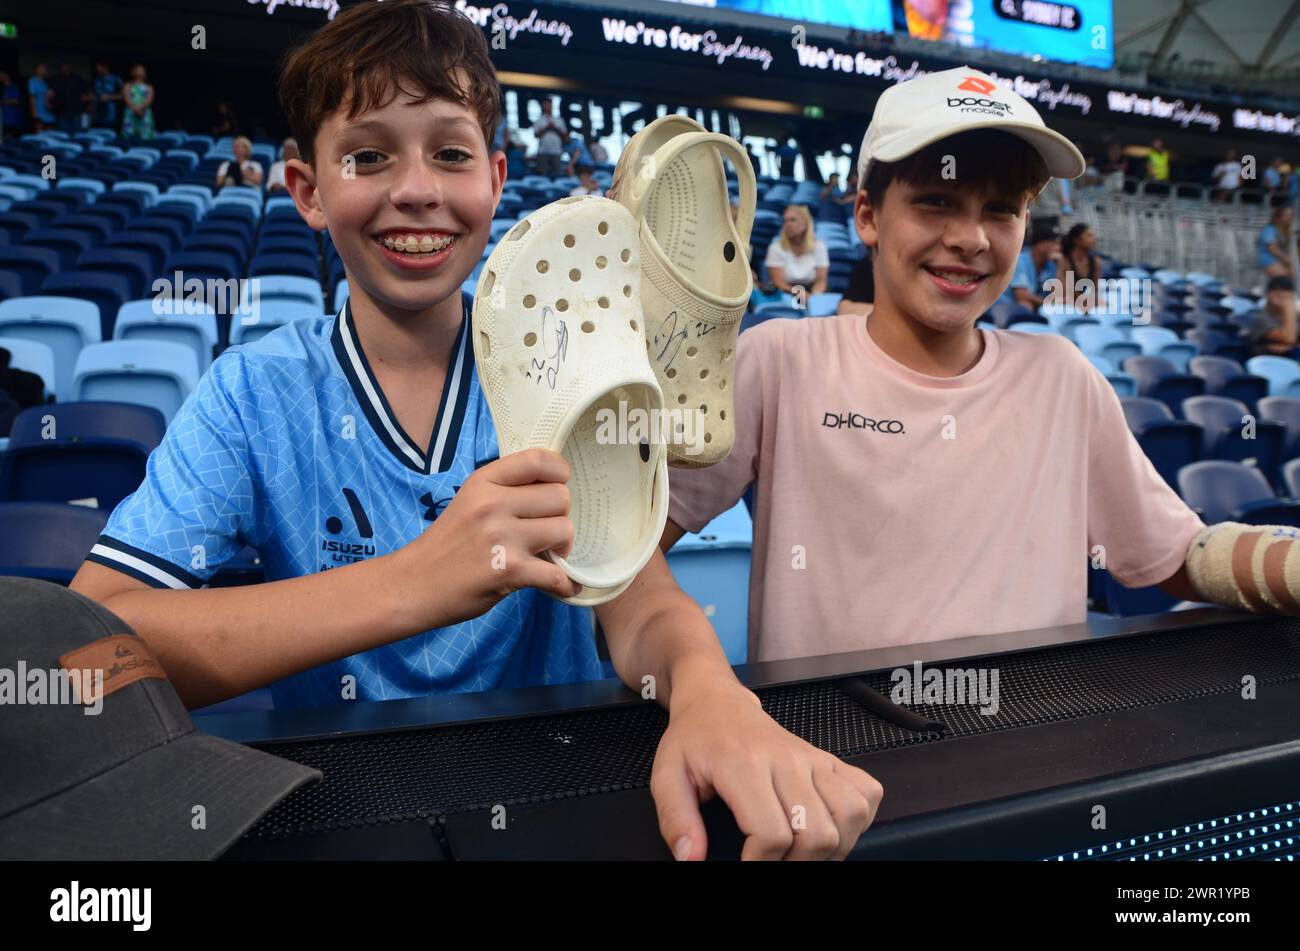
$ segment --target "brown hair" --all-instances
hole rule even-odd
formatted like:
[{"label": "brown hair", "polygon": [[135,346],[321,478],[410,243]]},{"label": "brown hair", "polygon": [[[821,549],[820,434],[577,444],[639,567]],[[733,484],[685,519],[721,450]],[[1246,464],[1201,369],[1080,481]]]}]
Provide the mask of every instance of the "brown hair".
[{"label": "brown hair", "polygon": [[1033,200],[1051,178],[1039,153],[1023,139],[998,129],[976,129],[944,138],[896,162],[873,161],[860,188],[866,190],[872,207],[879,209],[888,185],[897,179],[914,186],[944,182],[945,168],[952,168],[955,179],[963,188]]},{"label": "brown hair", "polygon": [[500,116],[501,93],[481,29],[447,4],[428,0],[386,0],[382,3],[362,3],[348,8],[289,53],[280,72],[279,99],[304,161],[315,162],[315,137],[326,118],[347,100],[349,119],[389,104],[401,91],[426,101],[442,98],[462,105],[474,112],[487,144],[492,141]]}]

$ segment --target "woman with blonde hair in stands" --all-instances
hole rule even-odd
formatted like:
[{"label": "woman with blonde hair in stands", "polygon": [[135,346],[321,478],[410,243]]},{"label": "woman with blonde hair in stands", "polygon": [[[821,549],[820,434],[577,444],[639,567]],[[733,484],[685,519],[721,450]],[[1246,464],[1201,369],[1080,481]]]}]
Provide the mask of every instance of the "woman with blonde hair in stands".
[{"label": "woman with blonde hair in stands", "polygon": [[261,163],[252,158],[252,141],[244,136],[238,136],[231,145],[236,160],[223,162],[218,169],[216,177],[216,186],[218,190],[231,185],[240,185],[258,188],[262,185],[264,173]]},{"label": "woman with blonde hair in stands", "polygon": [[1260,233],[1258,241],[1258,264],[1267,278],[1280,277],[1294,278],[1292,262],[1292,227],[1293,211],[1290,205],[1281,205],[1274,209],[1270,218],[1270,222]]},{"label": "woman with blonde hair in stands", "polygon": [[765,261],[770,283],[783,292],[794,293],[794,287],[803,287],[808,296],[826,291],[829,268],[829,256],[825,245],[816,238],[812,217],[806,205],[789,205],[784,212],[783,225],[779,237],[769,245]]}]

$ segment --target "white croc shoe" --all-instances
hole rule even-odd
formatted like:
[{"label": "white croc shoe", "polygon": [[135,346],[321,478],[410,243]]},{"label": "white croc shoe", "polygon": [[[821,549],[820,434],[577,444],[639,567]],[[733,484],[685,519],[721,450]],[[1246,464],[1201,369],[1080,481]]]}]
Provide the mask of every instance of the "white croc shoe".
[{"label": "white croc shoe", "polygon": [[663,408],[662,392],[647,359],[639,298],[640,269],[636,223],[620,204],[598,197],[569,197],[545,206],[518,222],[498,243],[481,272],[473,307],[473,344],[478,374],[496,426],[501,455],[537,446],[561,453],[572,467],[570,516],[575,526],[575,541],[567,559],[548,551],[547,556],[585,589],[568,602],[589,607],[614,598],[628,586],[656,550],[668,513],[667,447],[654,426]]},{"label": "white croc shoe", "polygon": [[[698,124],[679,116],[667,116],[645,127],[628,144],[628,165],[609,193],[638,219],[642,274],[641,297],[648,357],[661,385],[668,410],[678,412],[668,445],[670,466],[688,468],[711,466],[726,457],[735,440],[733,391],[736,338],[753,289],[748,249],[756,204],[756,185],[749,156],[736,140],[722,134],[685,130]],[[724,155],[736,167],[739,185],[738,219],[732,219],[723,161]]]}]

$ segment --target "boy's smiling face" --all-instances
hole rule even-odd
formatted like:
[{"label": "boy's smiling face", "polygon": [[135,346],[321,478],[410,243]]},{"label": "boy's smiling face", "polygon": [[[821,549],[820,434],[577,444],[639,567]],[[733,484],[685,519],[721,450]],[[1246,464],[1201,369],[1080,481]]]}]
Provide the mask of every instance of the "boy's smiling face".
[{"label": "boy's smiling face", "polygon": [[423,101],[400,91],[388,104],[349,119],[346,102],[326,118],[316,135],[314,165],[295,160],[288,162],[285,179],[306,221],[316,229],[327,227],[346,268],[351,296],[366,297],[385,309],[422,312],[457,291],[481,258],[506,174],[503,153],[489,154],[480,125],[470,108],[446,99]]},{"label": "boy's smiling face", "polygon": [[860,237],[873,251],[877,310],[884,306],[908,320],[942,333],[969,330],[1009,285],[1023,241],[1028,203],[1023,195],[1018,198],[995,192],[978,192],[950,180],[917,185],[898,178],[889,184],[878,209],[872,207],[865,192],[859,192],[855,208],[855,221]]}]

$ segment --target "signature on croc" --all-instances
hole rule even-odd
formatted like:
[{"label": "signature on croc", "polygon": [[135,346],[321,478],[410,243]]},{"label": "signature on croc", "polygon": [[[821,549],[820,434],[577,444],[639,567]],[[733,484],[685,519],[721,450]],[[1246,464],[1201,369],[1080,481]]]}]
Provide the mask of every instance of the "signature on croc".
[{"label": "signature on croc", "polygon": [[[727,456],[734,442],[733,384],[736,337],[753,288],[748,248],[756,204],[756,185],[748,153],[731,137],[703,131],[685,131],[694,123],[670,115],[647,126],[630,141],[628,165],[609,193],[638,220],[642,274],[641,297],[648,357],[663,389],[667,409],[677,412],[668,446],[670,466],[686,468],[709,467]],[[737,168],[740,210],[733,222],[723,162],[724,156]]]},{"label": "signature on croc", "polygon": [[[525,217],[506,233],[487,260],[477,286],[473,312],[474,350],[480,381],[494,420],[502,455],[536,446],[561,453],[571,465],[570,494],[575,537],[569,556],[546,555],[585,589],[568,602],[588,606],[612,599],[628,586],[656,550],[667,516],[667,449],[651,423],[662,418],[663,395],[647,358],[639,299],[639,259],[635,221],[621,205],[603,198],[575,196],[552,203]],[[614,421],[640,418],[642,426],[619,425]]]}]

